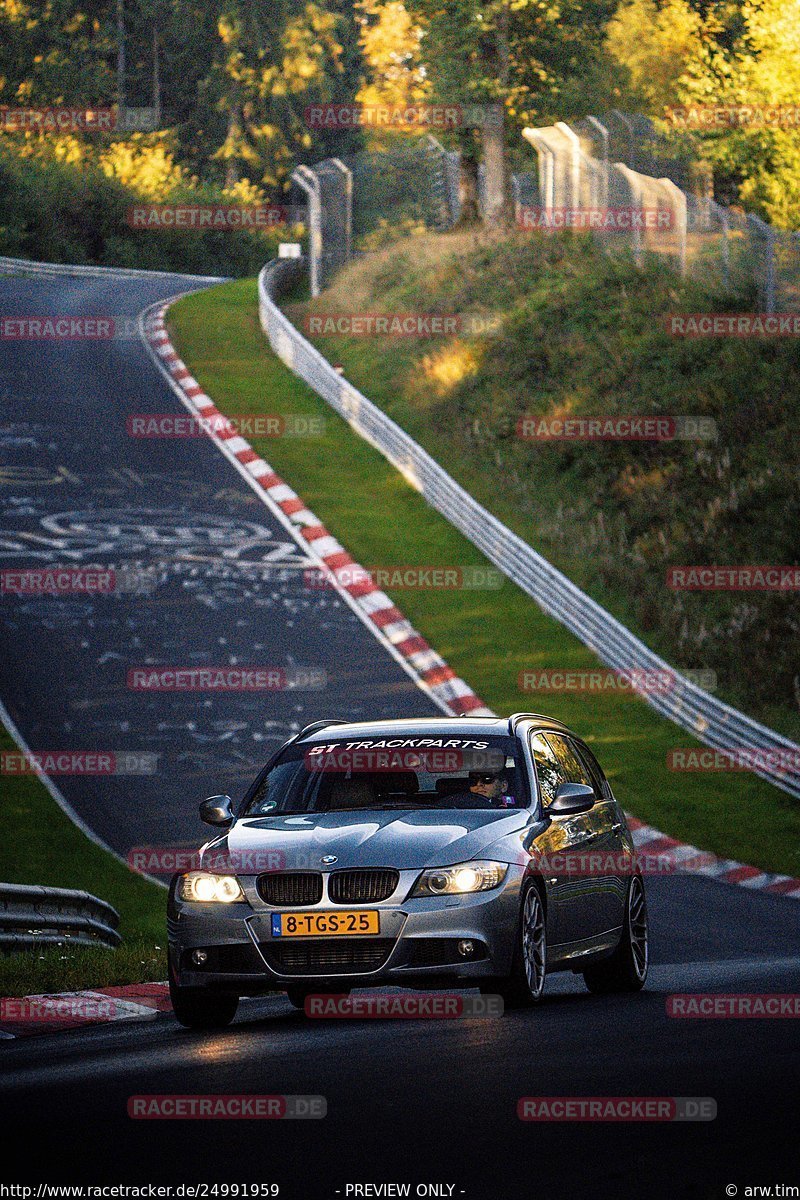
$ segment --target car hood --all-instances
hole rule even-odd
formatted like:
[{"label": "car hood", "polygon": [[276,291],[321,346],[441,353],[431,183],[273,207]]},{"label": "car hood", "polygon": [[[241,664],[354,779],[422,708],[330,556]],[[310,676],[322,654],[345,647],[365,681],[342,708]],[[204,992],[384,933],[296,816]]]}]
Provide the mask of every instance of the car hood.
[{"label": "car hood", "polygon": [[[528,826],[530,814],[527,810],[501,811],[439,809],[432,810],[333,812],[283,815],[240,819],[222,840],[213,843],[213,852],[227,851],[234,863],[241,862],[240,874],[249,874],[268,869],[317,869],[371,866],[386,866],[404,869],[451,865],[477,857],[500,839]],[[335,863],[322,863],[323,856],[335,856]],[[255,864],[255,869],[248,868],[247,863]]]}]

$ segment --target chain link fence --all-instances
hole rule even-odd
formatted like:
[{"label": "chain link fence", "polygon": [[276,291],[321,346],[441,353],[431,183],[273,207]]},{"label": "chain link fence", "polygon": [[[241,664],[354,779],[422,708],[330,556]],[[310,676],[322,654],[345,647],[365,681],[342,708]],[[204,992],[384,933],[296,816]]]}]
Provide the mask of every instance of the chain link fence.
[{"label": "chain link fence", "polygon": [[780,231],[738,208],[720,205],[711,197],[711,169],[680,140],[673,141],[660,133],[649,119],[616,111],[599,117],[590,116],[575,123],[525,129],[523,135],[537,152],[536,187],[533,174],[515,176],[514,194],[518,225],[523,228],[587,228],[609,251],[625,248],[641,266],[647,253],[664,256],[680,275],[696,279],[711,293],[730,296],[754,293],[765,313],[795,312],[800,300],[800,234]]},{"label": "chain link fence", "polygon": [[350,257],[370,249],[370,235],[379,234],[382,228],[423,227],[439,230],[447,229],[457,220],[459,209],[459,155],[448,151],[432,135],[428,136],[382,152],[363,152],[297,168],[291,178],[308,196],[310,273],[312,295],[318,295]]}]

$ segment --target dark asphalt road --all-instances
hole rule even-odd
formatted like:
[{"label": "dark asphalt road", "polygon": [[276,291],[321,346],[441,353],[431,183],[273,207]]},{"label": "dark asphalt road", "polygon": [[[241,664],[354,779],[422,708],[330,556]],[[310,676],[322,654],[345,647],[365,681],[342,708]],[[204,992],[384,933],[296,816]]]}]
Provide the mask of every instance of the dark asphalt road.
[{"label": "dark asphalt road", "polygon": [[[170,1019],[1,1044],[3,1181],[79,1183],[278,1182],[283,1200],[335,1200],[358,1183],[450,1184],[469,1200],[554,1197],[723,1197],[727,1185],[800,1185],[799,1042],[796,1020],[669,1020],[664,1001],[671,992],[800,992],[800,905],[694,877],[650,881],[654,966],[646,993],[632,998],[592,998],[577,977],[553,977],[542,1009],[494,1020],[317,1022],[305,1019],[280,998],[245,1002],[232,1029],[213,1035],[184,1032]],[[196,838],[195,801],[217,786],[239,791],[258,759],[296,723],[318,716],[429,712],[433,707],[346,608],[326,593],[306,594],[297,579],[303,556],[209,442],[134,442],[125,435],[127,413],[175,410],[176,403],[137,343],[50,345],[2,342],[5,470],[2,516],[5,567],[69,561],[158,568],[158,587],[153,596],[21,600],[5,596],[0,693],[31,747],[108,747],[155,751],[162,756],[159,776],[59,782],[82,818],[120,851],[151,841]],[[126,669],[141,662],[254,660],[256,652],[270,663],[322,666],[331,675],[326,691],[249,697],[141,697],[125,689]],[[675,1124],[522,1124],[515,1113],[522,1096],[713,1096],[719,1108],[715,1122]],[[280,1093],[325,1095],[329,1114],[321,1121],[132,1121],[126,1114],[129,1095],[154,1094]],[[170,288],[164,284],[2,282],[3,312],[121,311],[133,313]]]},{"label": "dark asphalt road", "polygon": [[[440,711],[334,591],[309,588],[303,575],[313,561],[207,438],[140,439],[127,435],[127,418],[140,413],[186,414],[136,336],[97,341],[0,340],[0,570],[67,565],[111,567],[148,592],[119,591],[103,596],[1,596],[0,697],[31,750],[132,750],[158,755],[156,774],[58,778],[57,785],[83,822],[123,856],[132,848],[198,841],[197,803],[207,794],[226,791],[238,798],[268,754],[297,728],[319,717],[363,718],[396,715],[435,715]],[[5,316],[82,314],[133,318],[152,301],[187,289],[186,280],[0,279],[0,313]],[[302,682],[299,688],[256,693],[144,693],[127,687],[128,671],[142,665],[217,666],[230,664],[276,667]]]},{"label": "dark asphalt road", "polygon": [[[767,992],[800,990],[800,906],[699,879],[653,881],[654,964],[647,992],[632,998],[592,998],[574,976],[552,976],[545,1004],[534,1013],[510,1013],[498,1020],[315,1022],[296,1012],[281,998],[243,1002],[236,1025],[219,1034],[190,1034],[166,1016],[150,1023],[41,1038],[0,1048],[5,1074],[2,1103],[5,1179],[67,1182],[278,1182],[285,1200],[337,1200],[348,1184],[366,1182],[447,1182],[472,1200],[505,1200],[510,1196],[626,1197],[630,1196],[723,1197],[726,1184],[799,1184],[797,1083],[800,1076],[800,1045],[793,1020],[677,1020],[666,1017],[665,997],[672,992]],[[515,1114],[519,1096],[713,1096],[719,1107],[714,1123],[642,1125],[521,1123]],[[321,1121],[133,1121],[126,1116],[129,1095],[174,1094],[309,1094],[326,1096],[329,1114]],[[22,1147],[15,1134],[25,1128],[36,1130],[34,1147]]]}]

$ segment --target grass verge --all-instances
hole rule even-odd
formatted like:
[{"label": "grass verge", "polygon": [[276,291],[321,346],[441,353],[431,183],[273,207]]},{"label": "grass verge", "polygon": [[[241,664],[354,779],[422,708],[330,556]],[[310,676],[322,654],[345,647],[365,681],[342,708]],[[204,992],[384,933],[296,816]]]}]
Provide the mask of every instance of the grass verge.
[{"label": "grass verge", "polygon": [[[698,743],[658,715],[644,701],[619,693],[551,693],[544,702],[519,688],[520,672],[557,663],[561,669],[592,670],[599,666],[596,657],[507,579],[499,589],[481,591],[387,590],[416,627],[498,713],[541,708],[575,728],[593,744],[627,810],[674,835],[718,854],[800,876],[800,805],[750,773],[678,774],[666,768],[667,753],[672,749]],[[271,353],[258,324],[255,281],[243,281],[187,296],[169,311],[169,325],[179,353],[222,411],[231,414],[291,414],[324,419],[324,434],[316,438],[254,438],[253,444],[363,565],[489,566],[476,549],[431,508],[379,454],[359,437]]]},{"label": "grass verge", "polygon": [[[10,883],[33,884],[85,890],[111,904],[119,913],[123,943],[116,949],[70,946],[24,953],[0,954],[0,997],[86,989],[166,979],[165,891],[131,871],[109,853],[89,840],[69,819],[36,776],[0,776],[3,815],[13,835],[0,842],[0,880]],[[0,725],[0,748],[5,751],[17,749],[9,733]]]},{"label": "grass verge", "polygon": [[[747,309],[756,305],[755,296],[713,298],[690,279],[682,281],[654,260],[638,271],[628,257],[604,255],[589,236],[461,233],[416,236],[354,261],[311,306],[286,306],[297,325],[309,313],[468,313],[495,318],[491,336],[314,336],[324,356],[342,364],[347,376],[430,452],[470,493],[676,667],[714,673],[719,696],[766,724],[800,741],[799,631],[796,590],[686,591],[667,586],[668,569],[690,565],[798,564],[797,530],[800,519],[800,443],[797,438],[800,365],[790,338],[671,337],[669,315]],[[705,422],[704,434],[664,440],[542,440],[531,431],[568,418],[625,418],[631,416]]]}]

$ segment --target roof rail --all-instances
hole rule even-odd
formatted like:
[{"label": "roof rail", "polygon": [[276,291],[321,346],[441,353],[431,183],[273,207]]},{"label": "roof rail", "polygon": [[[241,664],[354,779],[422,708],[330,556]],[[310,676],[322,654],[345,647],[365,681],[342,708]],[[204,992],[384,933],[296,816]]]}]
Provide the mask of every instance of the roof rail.
[{"label": "roof rail", "polygon": [[545,721],[553,725],[561,727],[563,729],[567,728],[562,722],[556,719],[540,713],[526,712],[518,712],[509,716],[508,721],[508,730],[509,734],[513,735],[518,724],[524,720],[531,719],[539,721]]},{"label": "roof rail", "polygon": [[307,725],[296,734],[292,741],[300,741],[305,737],[326,727],[332,725],[339,725],[349,723],[343,719],[321,719]]}]

